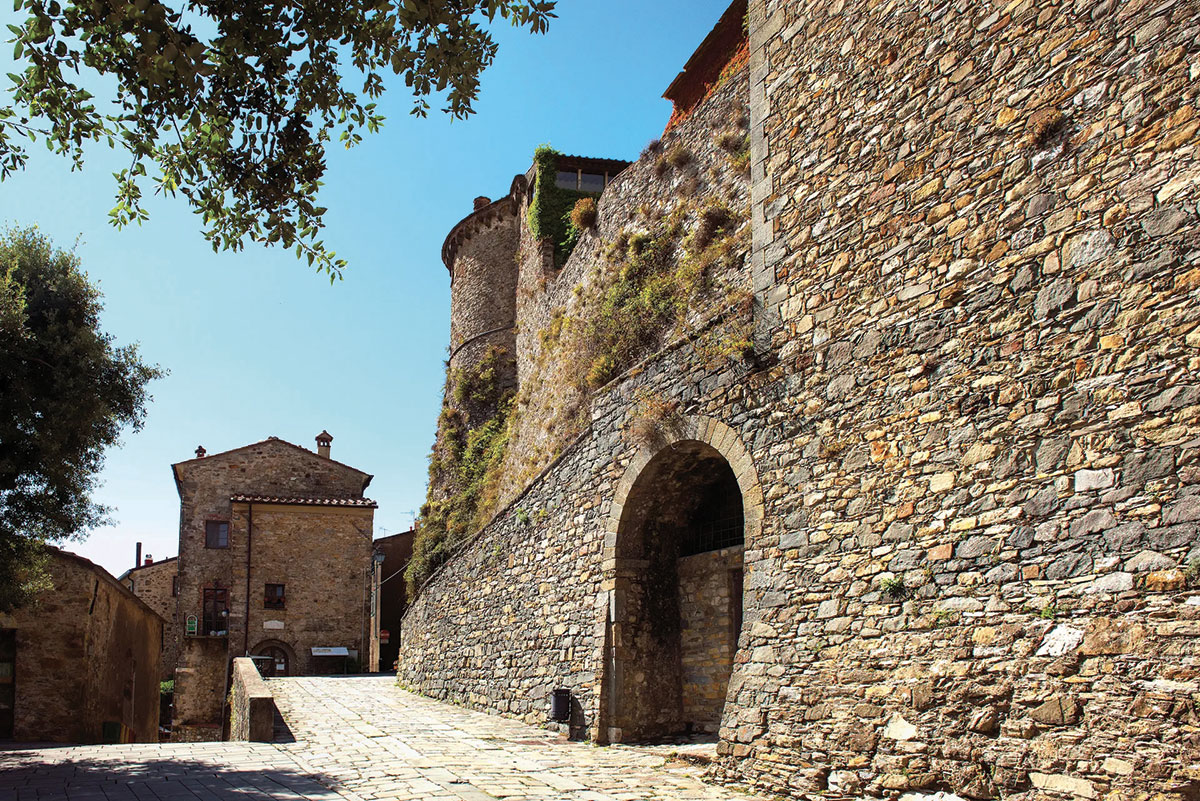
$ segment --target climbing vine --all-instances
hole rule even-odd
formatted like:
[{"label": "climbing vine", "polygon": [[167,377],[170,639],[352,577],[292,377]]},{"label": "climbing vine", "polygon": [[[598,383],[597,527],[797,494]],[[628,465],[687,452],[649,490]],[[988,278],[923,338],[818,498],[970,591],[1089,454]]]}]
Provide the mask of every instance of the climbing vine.
[{"label": "climbing vine", "polygon": [[528,210],[528,225],[534,238],[539,241],[551,241],[555,247],[555,265],[560,268],[564,265],[572,252],[582,230],[571,218],[574,207],[581,198],[597,198],[599,194],[567,189],[557,186],[558,159],[561,154],[546,144],[535,149],[534,160],[536,174],[533,199]]}]

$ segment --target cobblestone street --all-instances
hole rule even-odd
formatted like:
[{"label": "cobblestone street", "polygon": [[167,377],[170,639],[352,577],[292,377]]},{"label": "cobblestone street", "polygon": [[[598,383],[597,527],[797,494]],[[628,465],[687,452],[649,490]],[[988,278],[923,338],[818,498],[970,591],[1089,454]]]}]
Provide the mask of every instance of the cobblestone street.
[{"label": "cobblestone street", "polygon": [[275,744],[221,743],[83,746],[0,752],[0,798],[15,801],[178,801],[222,799],[291,801],[349,799],[460,799],[464,801],[551,799],[567,801],[633,801],[637,799],[748,799],[743,793],[703,784],[698,767],[652,753],[623,747],[603,748],[562,740],[542,729],[432,701],[399,690],[391,676],[276,679],[269,682],[289,731]]}]

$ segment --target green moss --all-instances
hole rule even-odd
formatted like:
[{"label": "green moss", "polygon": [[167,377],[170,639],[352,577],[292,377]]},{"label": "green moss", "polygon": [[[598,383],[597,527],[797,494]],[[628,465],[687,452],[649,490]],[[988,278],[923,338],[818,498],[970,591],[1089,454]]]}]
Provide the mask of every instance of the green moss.
[{"label": "green moss", "polygon": [[536,174],[533,198],[529,208],[527,221],[533,237],[539,241],[549,241],[555,244],[555,265],[560,268],[566,263],[581,233],[581,229],[572,222],[571,213],[577,201],[584,198],[596,198],[598,194],[560,188],[556,183],[558,158],[561,154],[548,145],[542,145],[535,150],[534,159]]}]

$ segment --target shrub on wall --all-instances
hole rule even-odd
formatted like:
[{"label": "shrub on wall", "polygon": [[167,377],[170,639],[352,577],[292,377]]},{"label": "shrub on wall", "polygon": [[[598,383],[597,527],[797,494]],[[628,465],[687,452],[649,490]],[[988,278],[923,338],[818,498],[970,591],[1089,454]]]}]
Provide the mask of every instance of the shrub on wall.
[{"label": "shrub on wall", "polygon": [[581,230],[594,228],[597,223],[598,213],[597,204],[595,198],[587,197],[578,200],[572,210],[570,217],[572,225],[577,229]]}]

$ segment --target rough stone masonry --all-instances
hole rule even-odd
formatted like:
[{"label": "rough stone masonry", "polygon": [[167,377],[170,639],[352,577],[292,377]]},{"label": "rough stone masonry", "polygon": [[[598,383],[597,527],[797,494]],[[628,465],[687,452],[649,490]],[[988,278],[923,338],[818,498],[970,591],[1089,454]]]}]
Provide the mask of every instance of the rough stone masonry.
[{"label": "rough stone masonry", "polygon": [[[685,660],[681,628],[646,623],[693,597],[650,536],[694,515],[688,491],[708,492],[725,468],[735,477],[744,519],[741,625],[722,712],[716,777],[785,794],[854,798],[948,791],[966,798],[1191,799],[1200,793],[1199,722],[1200,408],[1200,2],[1048,2],[752,0],[748,76],[707,101],[731,104],[728,92],[745,91],[750,113],[752,251],[745,275],[755,294],[753,357],[714,363],[701,352],[699,332],[732,324],[719,314],[603,388],[579,437],[425,585],[404,621],[400,680],[429,695],[542,721],[551,688],[573,690],[573,728],[599,741],[627,739],[680,724],[687,701],[665,662]],[[645,158],[619,177],[602,199],[595,245],[582,242],[557,281],[594,256],[638,204],[666,204],[679,176],[654,177]],[[627,436],[649,392],[675,403],[676,417],[648,442]],[[688,137],[699,164],[716,152],[703,109],[664,138]]]}]

